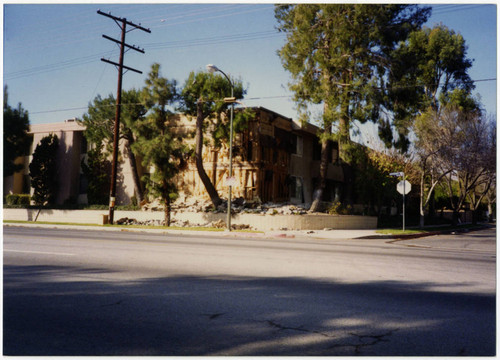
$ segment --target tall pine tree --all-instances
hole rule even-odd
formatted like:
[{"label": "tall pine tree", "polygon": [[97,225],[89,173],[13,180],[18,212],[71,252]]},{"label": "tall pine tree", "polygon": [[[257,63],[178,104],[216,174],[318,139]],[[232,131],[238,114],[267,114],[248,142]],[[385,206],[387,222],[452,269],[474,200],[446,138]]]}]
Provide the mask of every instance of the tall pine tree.
[{"label": "tall pine tree", "polygon": [[175,133],[175,124],[169,108],[176,99],[176,82],[160,76],[160,64],[153,64],[141,94],[141,98],[148,111],[146,116],[135,124],[137,139],[132,148],[141,154],[144,166],[152,171],[145,180],[150,195],[160,197],[164,204],[165,215],[164,220],[166,225],[170,227],[171,217],[171,203],[178,197],[178,191],[174,177],[186,166],[187,148],[183,142],[182,138]]},{"label": "tall pine tree", "polygon": [[[340,158],[343,164],[352,165],[350,131],[351,122],[357,120],[363,123],[369,120],[377,121],[379,114],[379,106],[383,93],[386,76],[391,65],[391,53],[399,42],[405,40],[410,32],[419,28],[427,20],[430,10],[413,5],[392,4],[388,5],[348,4],[300,4],[296,5],[276,5],[275,14],[279,24],[278,29],[287,34],[287,42],[279,52],[284,68],[292,74],[291,90],[300,109],[306,114],[309,104],[323,104],[323,110],[320,139],[322,143],[322,149],[319,186],[311,208],[314,211],[318,209],[326,184],[326,175],[328,163],[328,141],[333,140],[338,141]],[[346,183],[349,187],[352,180],[352,176],[347,176]],[[351,195],[348,187],[346,196],[349,202]]]}]

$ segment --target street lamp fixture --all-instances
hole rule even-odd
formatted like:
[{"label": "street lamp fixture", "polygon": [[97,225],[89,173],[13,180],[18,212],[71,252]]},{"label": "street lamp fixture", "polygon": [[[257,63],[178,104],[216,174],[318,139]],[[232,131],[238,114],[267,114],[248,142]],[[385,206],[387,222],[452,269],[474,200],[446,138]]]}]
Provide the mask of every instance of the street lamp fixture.
[{"label": "street lamp fixture", "polygon": [[236,100],[234,96],[234,86],[230,78],[221,70],[216,66],[212,64],[209,64],[205,66],[210,73],[219,72],[223,74],[230,84],[231,88],[231,94],[230,98],[224,98],[224,102],[231,103],[230,120],[230,129],[229,152],[229,174],[228,178],[229,182],[227,214],[227,227],[228,231],[231,231],[231,211],[232,189],[232,181],[233,183],[232,174],[232,159],[233,137],[233,124],[234,104]]}]

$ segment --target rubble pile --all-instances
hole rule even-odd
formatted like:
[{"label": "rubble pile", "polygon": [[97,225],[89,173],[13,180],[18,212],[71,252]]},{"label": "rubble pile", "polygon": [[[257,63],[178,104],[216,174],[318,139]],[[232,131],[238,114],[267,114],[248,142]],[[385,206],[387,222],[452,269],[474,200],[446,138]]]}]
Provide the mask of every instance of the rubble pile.
[{"label": "rubble pile", "polygon": [[[259,200],[255,201],[247,201],[242,198],[238,198],[233,200],[231,206],[231,211],[233,214],[244,213],[249,213],[267,215],[292,215],[296,214],[300,215],[308,213],[309,204],[294,205],[290,204],[262,203]],[[188,199],[183,201],[177,201],[172,207],[172,211],[181,212],[206,212],[223,213],[227,212],[227,200],[223,200],[223,203],[215,209],[211,201],[207,200],[192,199]]]},{"label": "rubble pile", "polygon": [[[175,219],[175,214],[191,212],[206,213],[210,212],[215,213],[227,213],[227,200],[223,200],[221,205],[215,208],[210,200],[203,200],[192,198],[186,198],[177,200],[172,206],[172,217],[171,226],[184,227],[201,227],[226,228],[226,222],[221,220],[199,224],[189,222]],[[247,201],[242,198],[238,198],[232,201],[231,208],[231,214],[247,213],[265,215],[298,215],[307,214],[308,204],[302,205],[267,203],[263,203],[258,199],[255,201]],[[120,225],[135,225],[158,226],[165,226],[165,222],[161,220],[153,220],[139,221],[129,218],[121,218],[115,222]],[[157,201],[150,203],[141,203],[141,211],[163,211],[163,204]],[[233,224],[232,228],[236,230],[250,229],[250,225],[240,224]]]}]

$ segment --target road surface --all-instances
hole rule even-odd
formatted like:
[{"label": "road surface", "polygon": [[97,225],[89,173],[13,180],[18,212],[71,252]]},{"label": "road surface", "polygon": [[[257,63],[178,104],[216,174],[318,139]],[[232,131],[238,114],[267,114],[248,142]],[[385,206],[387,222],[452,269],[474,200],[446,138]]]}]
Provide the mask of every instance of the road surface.
[{"label": "road surface", "polygon": [[270,355],[417,356],[496,355],[496,323],[495,308],[496,274],[495,229],[467,234],[405,241],[365,240],[277,239],[160,235],[143,232],[110,232],[16,227],[4,226],[4,257],[4,333],[3,351],[5,355]]}]

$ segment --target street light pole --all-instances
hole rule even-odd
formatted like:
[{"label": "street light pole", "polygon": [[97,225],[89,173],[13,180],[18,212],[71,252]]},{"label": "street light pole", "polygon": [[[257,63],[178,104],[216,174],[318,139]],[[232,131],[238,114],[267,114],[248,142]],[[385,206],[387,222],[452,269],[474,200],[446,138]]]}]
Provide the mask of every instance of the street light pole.
[{"label": "street light pole", "polygon": [[232,159],[233,137],[233,127],[234,105],[235,100],[234,95],[234,87],[232,82],[228,76],[221,70],[212,64],[208,64],[206,67],[210,73],[218,72],[222,73],[229,82],[231,87],[231,97],[223,99],[226,102],[231,102],[230,119],[230,129],[229,152],[229,174],[228,178],[229,182],[228,196],[227,217],[227,227],[228,231],[231,231],[231,212],[232,190]]}]

